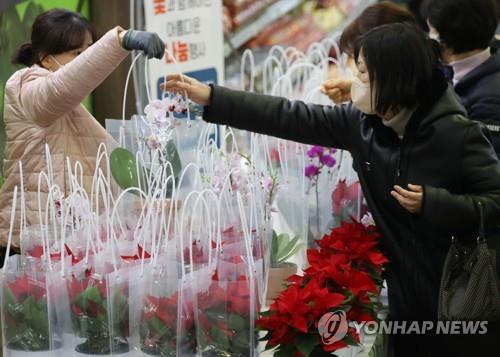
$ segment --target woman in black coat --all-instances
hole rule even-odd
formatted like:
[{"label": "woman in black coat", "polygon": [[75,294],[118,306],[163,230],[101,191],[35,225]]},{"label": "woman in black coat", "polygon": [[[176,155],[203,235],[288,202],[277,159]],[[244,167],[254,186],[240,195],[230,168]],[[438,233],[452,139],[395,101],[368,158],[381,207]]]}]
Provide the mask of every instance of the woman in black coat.
[{"label": "woman in black coat", "polygon": [[[188,77],[169,76],[165,88],[174,92],[186,92],[191,99],[205,106],[204,120],[305,143],[348,150],[352,155],[367,202],[382,236],[381,245],[390,261],[386,273],[388,287],[390,319],[402,321],[436,320],[439,284],[444,261],[452,234],[464,240],[472,240],[477,231],[478,222],[474,201],[483,202],[487,227],[494,230],[500,222],[500,164],[487,137],[487,130],[481,124],[468,120],[464,109],[439,70],[439,64],[429,40],[421,30],[409,24],[394,24],[378,27],[357,40],[354,53],[359,72],[352,88],[352,103],[333,107],[307,104],[298,101],[231,90],[217,86],[208,86]],[[428,356],[437,351],[437,337],[429,335],[410,338],[394,336],[396,356]]]},{"label": "woman in black coat", "polygon": [[441,44],[443,61],[452,69],[452,81],[456,92],[460,97],[470,119],[483,122],[491,132],[493,145],[500,158],[500,54],[493,41],[498,24],[497,15],[497,8],[494,0],[427,0],[422,9],[430,28],[430,35]]}]

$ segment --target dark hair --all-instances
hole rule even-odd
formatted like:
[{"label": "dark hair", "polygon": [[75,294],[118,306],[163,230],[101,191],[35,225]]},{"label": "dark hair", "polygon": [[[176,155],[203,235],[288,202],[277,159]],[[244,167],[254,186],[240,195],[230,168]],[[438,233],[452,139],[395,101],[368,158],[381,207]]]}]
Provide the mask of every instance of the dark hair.
[{"label": "dark hair", "polygon": [[416,23],[414,16],[402,6],[386,1],[385,1],[369,6],[343,30],[339,42],[339,46],[341,51],[346,53],[352,55],[354,51],[354,44],[357,38],[374,28],[382,25],[394,23]]},{"label": "dark hair", "polygon": [[442,44],[457,54],[488,47],[493,38],[498,24],[497,15],[497,8],[494,0],[429,0],[424,3],[422,11],[426,15],[429,22],[436,29],[439,34],[441,44]]},{"label": "dark hair", "polygon": [[40,14],[34,21],[31,34],[31,43],[21,45],[12,59],[12,64],[22,64],[26,66],[30,66],[36,63],[40,64],[41,60],[48,55],[58,54],[78,48],[82,46],[84,42],[86,33],[90,33],[94,42],[96,39],[96,34],[94,29],[87,19],[77,13],[62,9],[53,9]]},{"label": "dark hair", "polygon": [[379,113],[385,113],[389,110],[397,110],[402,107],[407,108],[412,108],[422,103],[433,84],[433,72],[438,68],[439,62],[433,47],[432,42],[421,29],[415,25],[407,24],[391,24],[378,27],[370,31],[361,37],[355,42],[354,57],[357,63],[360,53],[364,57],[372,88],[376,91],[374,108]]}]

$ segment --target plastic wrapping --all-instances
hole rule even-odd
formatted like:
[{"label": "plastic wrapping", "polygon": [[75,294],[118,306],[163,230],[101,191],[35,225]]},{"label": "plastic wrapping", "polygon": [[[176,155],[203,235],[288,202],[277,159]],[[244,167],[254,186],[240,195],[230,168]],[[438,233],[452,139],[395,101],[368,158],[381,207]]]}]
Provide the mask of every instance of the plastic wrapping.
[{"label": "plastic wrapping", "polygon": [[47,272],[40,260],[30,257],[16,256],[11,257],[3,268],[1,284],[1,304],[2,316],[3,356],[8,357],[35,356],[63,356],[62,349],[63,339],[61,325],[54,310],[58,302],[58,292],[62,291],[61,280],[50,279],[50,272]]}]

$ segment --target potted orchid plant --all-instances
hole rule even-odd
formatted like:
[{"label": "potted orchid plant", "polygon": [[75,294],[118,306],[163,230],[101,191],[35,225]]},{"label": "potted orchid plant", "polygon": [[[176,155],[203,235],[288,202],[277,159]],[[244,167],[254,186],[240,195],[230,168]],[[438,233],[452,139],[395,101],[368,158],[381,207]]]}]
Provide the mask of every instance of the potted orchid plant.
[{"label": "potted orchid plant", "polygon": [[280,234],[278,235],[273,229],[271,256],[271,266],[268,279],[268,283],[266,297],[267,304],[270,305],[277,295],[285,288],[286,280],[290,276],[296,274],[298,269],[297,264],[287,261],[292,257],[304,246],[303,242],[298,235],[293,237],[285,233]]}]

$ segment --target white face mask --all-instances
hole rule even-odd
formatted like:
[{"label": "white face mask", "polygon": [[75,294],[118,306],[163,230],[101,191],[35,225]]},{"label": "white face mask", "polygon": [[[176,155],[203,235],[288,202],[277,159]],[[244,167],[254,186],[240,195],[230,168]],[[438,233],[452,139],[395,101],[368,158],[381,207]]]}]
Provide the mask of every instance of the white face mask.
[{"label": "white face mask", "polygon": [[56,62],[56,64],[60,67],[57,69],[60,69],[64,67],[66,65],[63,65],[52,55],[49,56],[53,59],[52,60]]},{"label": "white face mask", "polygon": [[354,77],[351,89],[351,98],[353,103],[358,109],[364,113],[370,115],[377,113],[373,107],[375,96],[375,89],[372,91],[370,83],[363,83],[358,77]]}]

